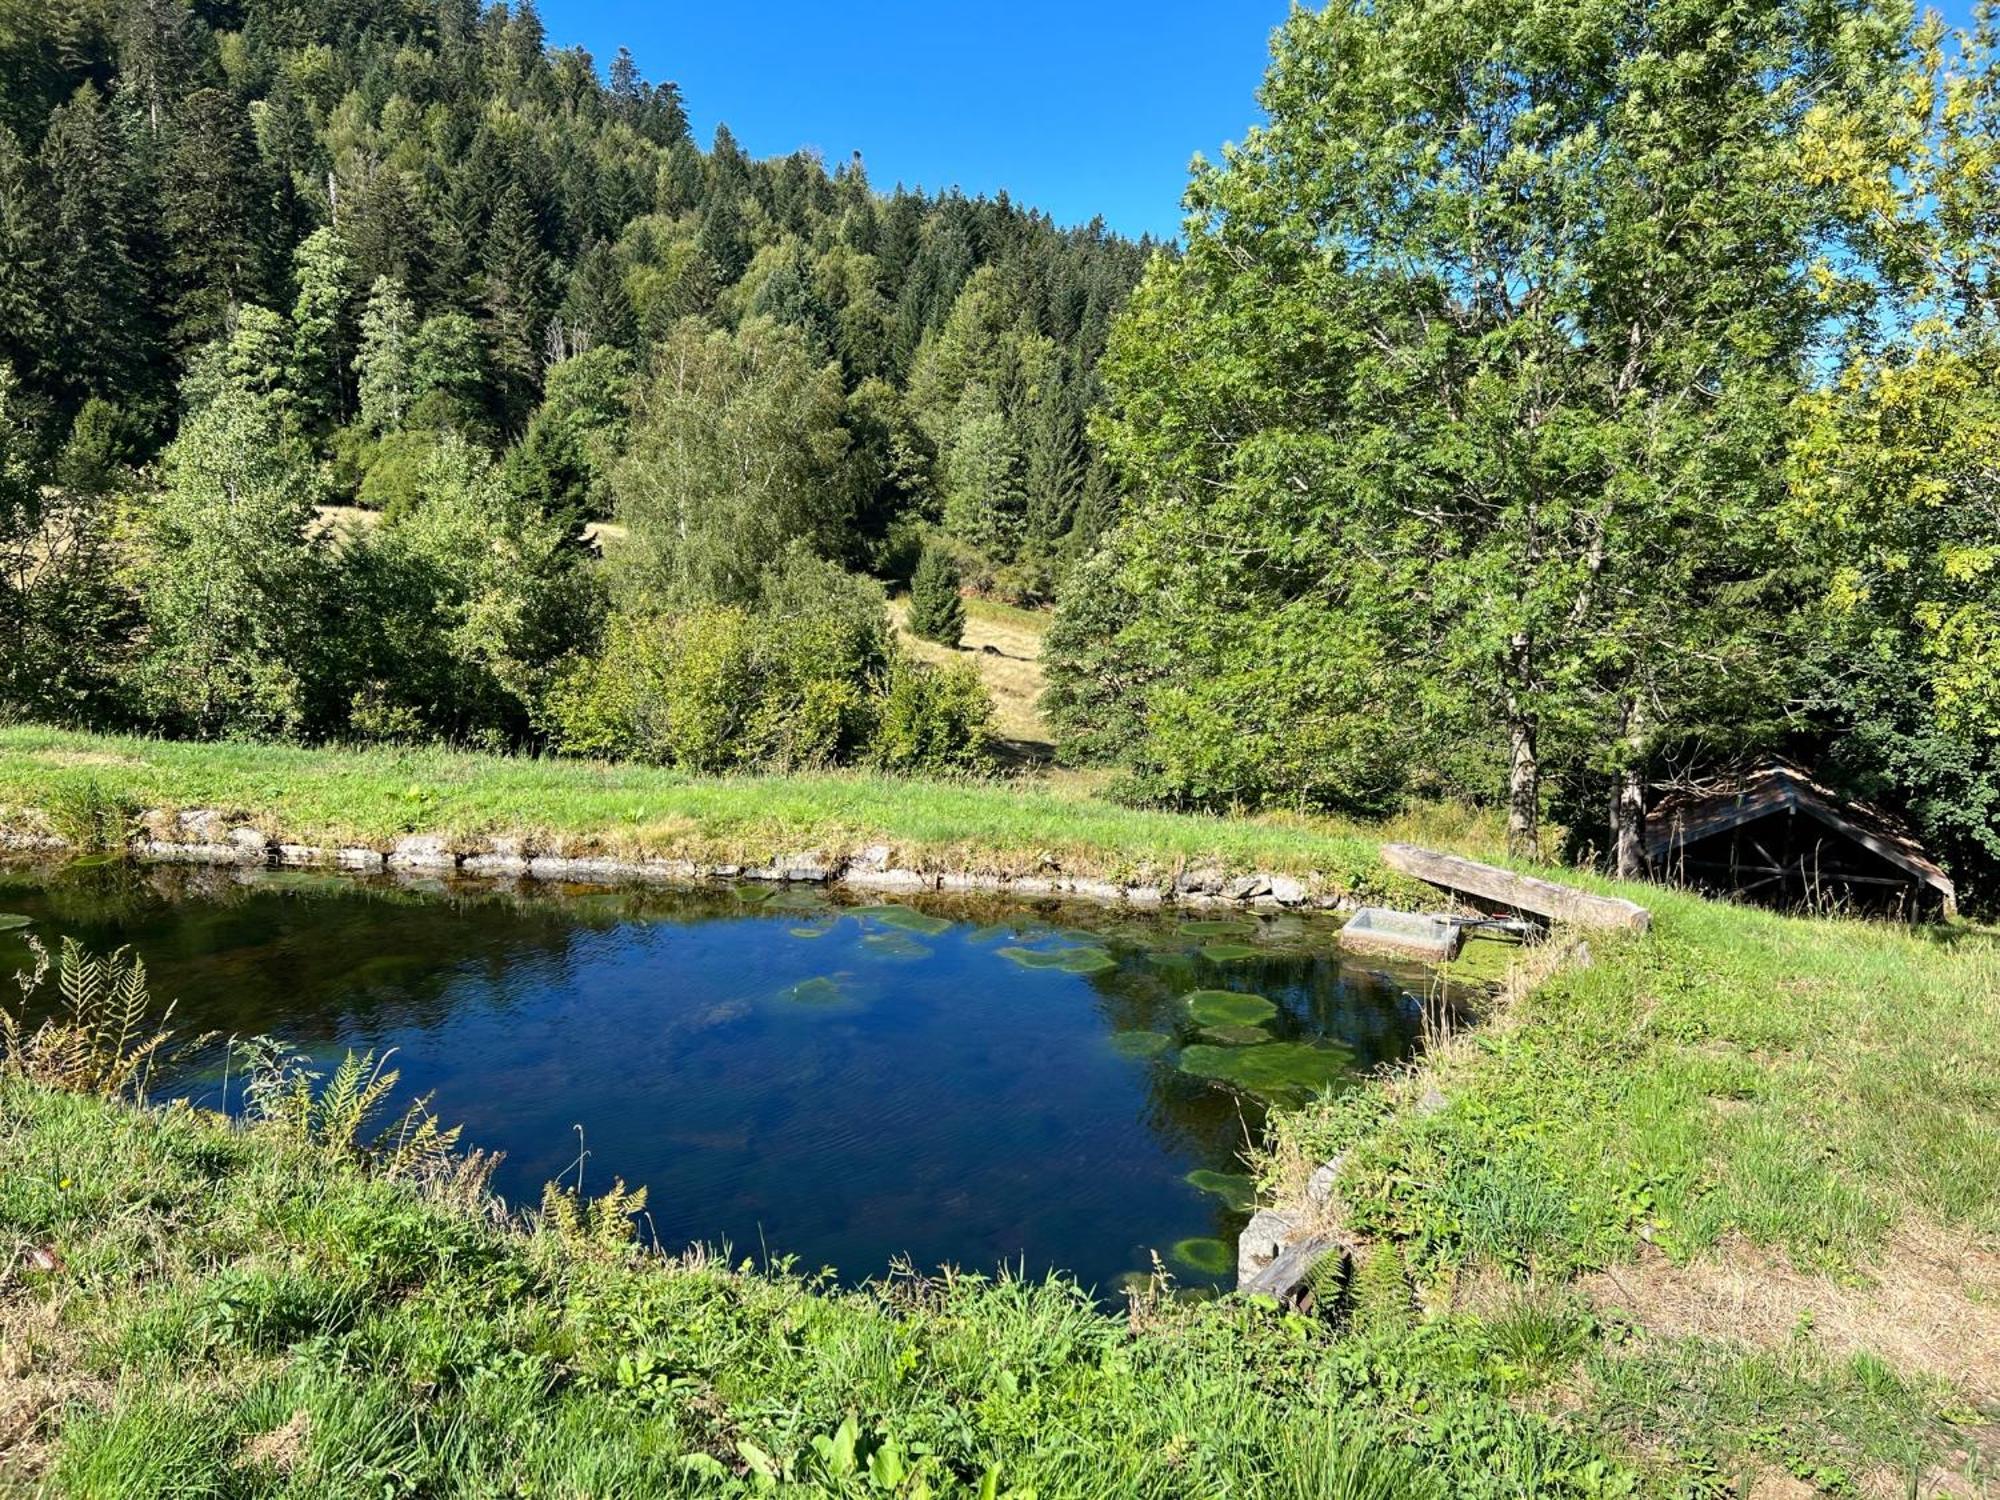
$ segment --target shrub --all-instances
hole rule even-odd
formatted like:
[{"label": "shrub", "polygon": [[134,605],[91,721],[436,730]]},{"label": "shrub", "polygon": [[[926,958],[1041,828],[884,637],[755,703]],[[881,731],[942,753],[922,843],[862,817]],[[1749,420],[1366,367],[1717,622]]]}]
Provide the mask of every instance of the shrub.
[{"label": "shrub", "polygon": [[752,754],[747,727],[757,699],[751,621],[745,610],[711,606],[672,620],[650,615],[613,615],[602,652],[564,675],[550,694],[544,710],[547,728],[565,751],[675,765],[698,771],[720,771],[746,762]]},{"label": "shrub", "polygon": [[975,670],[964,662],[942,670],[904,658],[892,668],[872,751],[875,763],[885,769],[906,772],[978,772],[991,768],[990,725],[992,705]]},{"label": "shrub", "polygon": [[925,546],[912,579],[909,627],[918,637],[955,648],[962,642],[965,619],[964,603],[960,594],[961,576],[956,560],[944,547],[934,542]]}]

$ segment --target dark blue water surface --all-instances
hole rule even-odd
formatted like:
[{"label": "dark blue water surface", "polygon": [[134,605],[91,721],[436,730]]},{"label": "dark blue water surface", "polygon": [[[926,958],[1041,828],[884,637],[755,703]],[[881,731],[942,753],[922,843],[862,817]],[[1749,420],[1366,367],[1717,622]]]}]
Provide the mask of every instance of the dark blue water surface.
[{"label": "dark blue water surface", "polygon": [[[20,966],[26,932],[139,952],[179,1034],[277,1035],[327,1069],[348,1050],[393,1049],[405,1096],[432,1092],[437,1115],[465,1126],[464,1142],[506,1153],[494,1186],[513,1203],[533,1204],[547,1180],[575,1172],[582,1127],[584,1188],[646,1184],[653,1232],[666,1247],[727,1244],[738,1257],[790,1256],[859,1281],[904,1256],[919,1267],[1062,1269],[1105,1291],[1159,1254],[1185,1283],[1227,1282],[1209,1240],[1232,1241],[1242,1222],[1240,1186],[1201,1174],[1234,1174],[1270,1103],[1302,1095],[1295,1072],[1336,1085],[1413,1048],[1429,983],[1422,970],[1384,971],[1337,956],[1330,921],[1292,915],[1223,923],[1080,909],[929,900],[875,907],[813,890],[565,890],[117,866],[65,873],[0,869],[0,911],[30,915],[33,927],[0,935],[0,973]],[[1186,998],[1207,989],[1262,996],[1275,1013],[1221,1021]],[[233,1105],[214,1056],[169,1085],[201,1103]]]}]

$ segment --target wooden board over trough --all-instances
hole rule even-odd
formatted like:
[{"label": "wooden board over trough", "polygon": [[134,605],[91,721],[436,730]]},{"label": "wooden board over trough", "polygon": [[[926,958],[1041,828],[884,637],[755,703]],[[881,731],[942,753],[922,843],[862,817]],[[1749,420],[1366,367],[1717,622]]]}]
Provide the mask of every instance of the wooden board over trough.
[{"label": "wooden board over trough", "polygon": [[1627,900],[1603,896],[1452,855],[1403,844],[1387,844],[1381,847],[1382,859],[1390,868],[1459,895],[1472,897],[1489,905],[1531,913],[1554,923],[1645,932],[1650,924],[1650,911]]},{"label": "wooden board over trough", "polygon": [[1671,791],[1648,815],[1647,854],[1656,877],[1782,907],[1820,907],[1831,904],[1910,916],[1955,914],[1955,886],[1898,820],[1869,804],[1842,798],[1796,766],[1776,761],[1758,769]]}]

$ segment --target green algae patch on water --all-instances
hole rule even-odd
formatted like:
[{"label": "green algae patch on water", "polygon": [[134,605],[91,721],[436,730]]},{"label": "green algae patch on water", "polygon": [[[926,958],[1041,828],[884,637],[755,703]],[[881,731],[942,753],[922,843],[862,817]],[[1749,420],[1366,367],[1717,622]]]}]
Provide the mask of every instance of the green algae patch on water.
[{"label": "green algae patch on water", "polygon": [[1115,1051],[1125,1056],[1142,1059],[1158,1058],[1174,1047],[1174,1038],[1169,1034],[1152,1031],[1127,1031],[1113,1033],[1110,1038],[1110,1044]]},{"label": "green algae patch on water", "polygon": [[882,957],[901,960],[920,959],[930,956],[932,950],[906,933],[898,931],[870,934],[862,939],[863,946],[871,952]]},{"label": "green algae patch on water", "polygon": [[1204,989],[1192,992],[1184,998],[1190,1015],[1197,1024],[1207,1026],[1253,1026],[1278,1016],[1278,1006],[1261,996],[1225,990]]},{"label": "green algae patch on water", "polygon": [[1054,970],[1074,974],[1093,974],[1116,967],[1116,962],[1107,951],[1099,948],[1074,948],[1055,950],[1037,950],[1016,946],[996,949],[998,955],[1024,968]]},{"label": "green algae patch on water", "polygon": [[1227,941],[1209,943],[1201,949],[1202,956],[1213,962],[1229,962],[1258,956],[1261,950],[1248,944]]},{"label": "green algae patch on water", "polygon": [[1201,1037],[1218,1045],[1231,1046],[1259,1045],[1273,1040],[1271,1033],[1262,1027],[1248,1024],[1225,1024],[1202,1028]]},{"label": "green algae patch on water", "polygon": [[828,922],[820,925],[791,927],[787,930],[790,937],[801,939],[816,939],[824,937],[834,930],[834,923]]},{"label": "green algae patch on water", "polygon": [[768,886],[738,885],[733,888],[736,899],[743,903],[753,905],[761,905],[773,900],[777,893],[774,888]]},{"label": "green algae patch on water", "polygon": [[1192,1269],[1208,1275],[1221,1275],[1235,1265],[1235,1251],[1227,1242],[1216,1238],[1196,1237],[1176,1241],[1169,1252],[1172,1259]]},{"label": "green algae patch on water", "polygon": [[893,905],[880,905],[856,909],[853,914],[859,917],[875,921],[887,926],[928,936],[936,936],[948,930],[952,924],[946,919],[933,916],[908,907]]},{"label": "green algae patch on water", "polygon": [[1183,1072],[1233,1086],[1260,1097],[1294,1097],[1312,1094],[1352,1076],[1352,1054],[1345,1048],[1316,1046],[1294,1042],[1271,1042],[1260,1045],[1240,1046],[1191,1045],[1183,1050],[1179,1065]]},{"label": "green algae patch on water", "polygon": [[835,978],[822,976],[806,980],[789,987],[780,993],[783,999],[800,1005],[823,1006],[837,1003],[846,998],[845,990]]},{"label": "green algae patch on water", "polygon": [[1228,1208],[1235,1212],[1248,1212],[1254,1205],[1256,1195],[1254,1182],[1247,1175],[1214,1171],[1210,1169],[1196,1169],[1186,1174],[1185,1181],[1197,1189],[1221,1199]]},{"label": "green algae patch on water", "polygon": [[12,913],[0,913],[0,931],[10,931],[31,925],[33,919],[25,915]]}]

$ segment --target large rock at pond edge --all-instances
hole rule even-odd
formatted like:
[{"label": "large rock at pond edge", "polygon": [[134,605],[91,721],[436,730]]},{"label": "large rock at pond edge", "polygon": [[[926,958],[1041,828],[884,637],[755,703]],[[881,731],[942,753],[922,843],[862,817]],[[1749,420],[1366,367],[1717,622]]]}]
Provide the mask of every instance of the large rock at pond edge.
[{"label": "large rock at pond edge", "polygon": [[439,871],[453,869],[457,866],[457,858],[443,838],[433,835],[416,835],[397,840],[386,862],[390,868],[401,870]]}]

